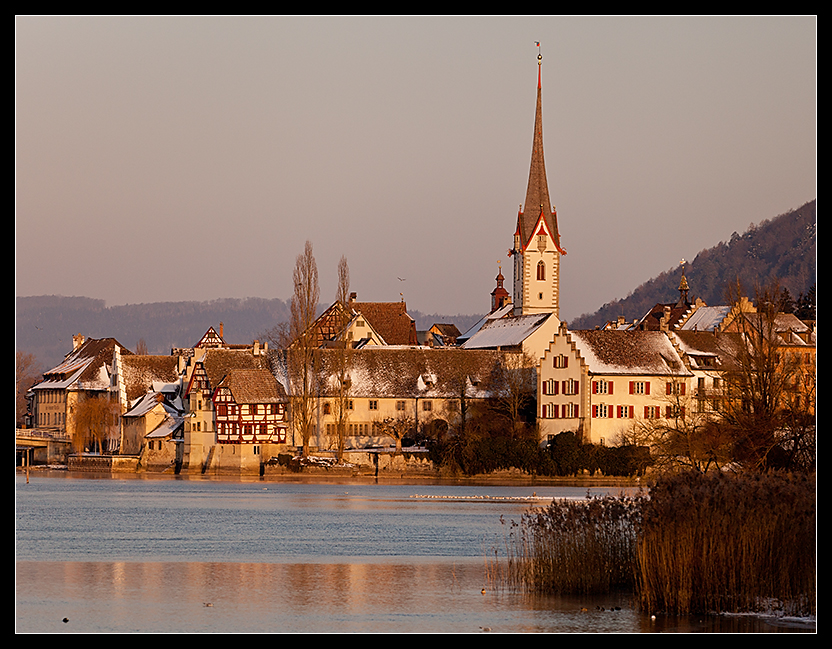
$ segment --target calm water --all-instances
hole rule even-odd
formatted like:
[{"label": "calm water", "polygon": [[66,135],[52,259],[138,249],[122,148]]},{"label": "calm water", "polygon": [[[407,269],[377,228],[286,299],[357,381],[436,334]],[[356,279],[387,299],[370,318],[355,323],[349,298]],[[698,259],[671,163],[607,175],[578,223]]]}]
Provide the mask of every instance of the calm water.
[{"label": "calm water", "polygon": [[773,626],[754,618],[650,619],[636,611],[626,596],[592,600],[573,598],[532,598],[491,588],[486,579],[485,557],[504,540],[508,527],[500,522],[516,520],[532,505],[545,505],[552,497],[586,497],[587,488],[469,487],[440,485],[316,484],[269,481],[230,481],[165,478],[116,478],[62,473],[16,478],[16,627],[18,632],[243,632],[372,633],[579,632],[619,633],[700,631],[719,632],[795,631],[793,627]]}]

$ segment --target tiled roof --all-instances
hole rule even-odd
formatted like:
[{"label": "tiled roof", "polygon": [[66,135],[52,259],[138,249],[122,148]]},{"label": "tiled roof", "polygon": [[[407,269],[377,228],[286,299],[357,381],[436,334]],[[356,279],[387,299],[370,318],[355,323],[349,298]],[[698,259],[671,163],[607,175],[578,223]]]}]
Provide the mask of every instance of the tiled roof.
[{"label": "tiled roof", "polygon": [[215,388],[224,377],[233,370],[248,369],[269,369],[264,356],[254,356],[250,350],[224,349],[207,349],[202,360],[211,388]]},{"label": "tiled roof", "polygon": [[178,365],[178,360],[175,356],[141,355],[131,355],[123,355],[121,359],[122,373],[127,399],[131,402],[145,393],[156,384],[162,383],[173,384],[179,380]]},{"label": "tiled roof", "polygon": [[598,374],[619,374],[690,375],[679,355],[664,332],[649,331],[580,330],[570,332],[572,339],[591,372]]},{"label": "tiled roof", "polygon": [[388,345],[417,345],[417,338],[415,322],[407,313],[405,302],[351,302],[350,307],[355,311],[361,314],[383,338]]},{"label": "tiled roof", "polygon": [[226,387],[230,389],[237,403],[280,403],[286,401],[286,396],[281,385],[277,381],[272,373],[265,369],[232,369],[228,373],[216,387]]}]

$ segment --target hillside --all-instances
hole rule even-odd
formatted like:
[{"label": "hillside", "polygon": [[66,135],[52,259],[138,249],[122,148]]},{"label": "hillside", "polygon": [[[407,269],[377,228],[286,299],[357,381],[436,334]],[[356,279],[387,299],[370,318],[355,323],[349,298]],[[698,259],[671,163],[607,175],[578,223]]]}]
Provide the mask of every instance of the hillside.
[{"label": "hillside", "polygon": [[[752,226],[742,235],[735,232],[728,241],[702,251],[686,265],[686,275],[690,289],[689,299],[701,298],[708,305],[725,304],[727,285],[739,279],[752,299],[754,286],[776,279],[796,299],[802,294],[807,294],[816,282],[816,201],[813,200],[794,210]],[[679,296],[680,268],[674,267],[641,285],[624,298],[606,303],[595,313],[583,315],[567,324],[573,329],[590,329],[622,316],[628,321],[640,318],[655,304],[675,301]]]}]

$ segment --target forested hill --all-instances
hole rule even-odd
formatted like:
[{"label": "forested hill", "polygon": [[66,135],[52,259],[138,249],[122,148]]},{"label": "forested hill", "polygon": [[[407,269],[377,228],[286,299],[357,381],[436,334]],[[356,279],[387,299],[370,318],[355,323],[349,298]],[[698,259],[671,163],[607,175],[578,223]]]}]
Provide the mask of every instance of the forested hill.
[{"label": "forested hill", "polygon": [[[754,287],[775,280],[796,300],[801,294],[807,295],[816,282],[816,199],[794,210],[752,226],[743,234],[734,233],[728,241],[702,251],[686,265],[686,277],[690,288],[689,301],[700,298],[708,305],[726,304],[726,286],[739,280],[752,300]],[[602,325],[621,316],[630,322],[641,317],[657,304],[673,302],[679,298],[680,267],[674,267],[634,289],[627,297],[607,303],[594,313],[583,315],[568,323],[571,329],[587,329]]]}]

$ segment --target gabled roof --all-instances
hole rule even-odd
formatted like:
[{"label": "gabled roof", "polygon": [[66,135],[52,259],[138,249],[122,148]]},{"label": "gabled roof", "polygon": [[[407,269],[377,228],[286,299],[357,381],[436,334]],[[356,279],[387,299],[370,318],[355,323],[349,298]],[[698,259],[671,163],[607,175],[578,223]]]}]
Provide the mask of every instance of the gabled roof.
[{"label": "gabled roof", "polygon": [[[503,354],[490,350],[463,350],[456,348],[373,347],[353,352],[350,357],[349,373],[350,381],[350,398],[459,398],[463,386],[469,397],[486,397],[489,383],[499,364]],[[333,368],[338,360],[334,352],[326,350],[322,352],[323,376],[334,377],[338,374]]]},{"label": "gabled roof", "polygon": [[255,370],[268,369],[268,363],[266,357],[261,355],[254,356],[250,350],[226,349],[208,349],[196,362],[201,363],[205,370],[211,389],[215,388],[223,378],[233,370]]},{"label": "gabled roof", "polygon": [[551,317],[555,317],[553,313],[543,313],[511,317],[487,319],[482,325],[479,330],[463,343],[462,347],[466,349],[491,349],[516,347],[521,345]]},{"label": "gabled roof", "polygon": [[217,385],[217,389],[228,388],[231,392],[237,404],[245,404],[282,403],[286,401],[286,394],[282,387],[268,369],[234,369],[229,371]]},{"label": "gabled roof", "polygon": [[679,330],[698,331],[717,331],[731,310],[731,306],[701,306],[684,321]]},{"label": "gabled roof", "polygon": [[665,332],[649,331],[582,330],[568,332],[572,340],[591,373],[598,374],[660,375],[689,376],[690,374]]},{"label": "gabled roof", "polygon": [[418,345],[415,320],[407,312],[405,302],[362,302],[350,301],[350,307],[353,311],[362,314],[388,345]]},{"label": "gabled roof", "polygon": [[142,396],[150,389],[160,392],[167,390],[164,386],[172,386],[167,391],[173,391],[173,387],[177,385],[179,380],[178,361],[176,356],[144,355],[129,354],[121,356],[121,374],[128,403]]},{"label": "gabled roof", "polygon": [[672,337],[676,342],[679,350],[688,360],[692,370],[727,370],[736,368],[735,358],[738,358],[738,351],[743,343],[739,334],[707,331],[680,330],[672,332]]},{"label": "gabled roof", "polygon": [[67,355],[62,363],[43,374],[43,380],[31,389],[81,389],[104,390],[109,389],[109,374],[107,369],[112,362],[114,349],[117,345],[125,357],[132,353],[113,338],[89,339]]},{"label": "gabled roof", "polygon": [[511,303],[507,303],[502,307],[486,315],[473,325],[463,334],[457,337],[457,343],[461,344],[471,338],[488,322],[495,319],[511,317],[513,313],[514,305]]}]

